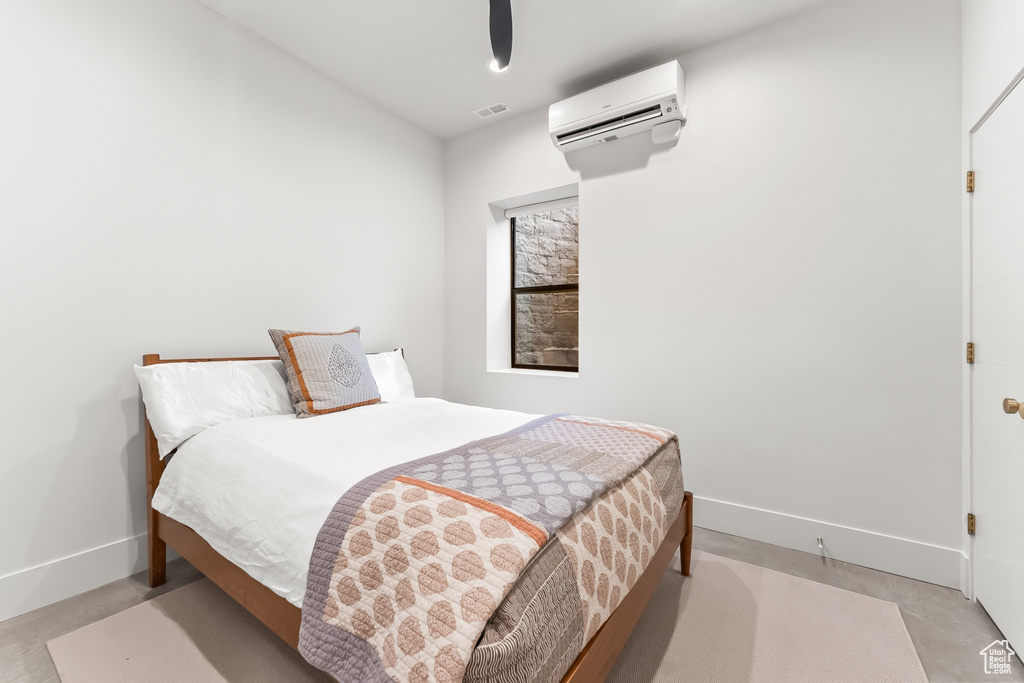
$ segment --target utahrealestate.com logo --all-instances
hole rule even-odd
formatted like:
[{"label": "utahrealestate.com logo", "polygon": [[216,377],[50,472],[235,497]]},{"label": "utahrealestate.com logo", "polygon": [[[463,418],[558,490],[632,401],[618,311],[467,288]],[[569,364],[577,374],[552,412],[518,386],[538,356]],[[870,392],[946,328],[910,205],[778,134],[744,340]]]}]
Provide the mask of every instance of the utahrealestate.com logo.
[{"label": "utahrealestate.com logo", "polygon": [[992,643],[979,652],[984,658],[984,672],[987,674],[1011,674],[1011,665],[1010,660],[1016,654],[1010,647],[1007,640],[997,640]]}]

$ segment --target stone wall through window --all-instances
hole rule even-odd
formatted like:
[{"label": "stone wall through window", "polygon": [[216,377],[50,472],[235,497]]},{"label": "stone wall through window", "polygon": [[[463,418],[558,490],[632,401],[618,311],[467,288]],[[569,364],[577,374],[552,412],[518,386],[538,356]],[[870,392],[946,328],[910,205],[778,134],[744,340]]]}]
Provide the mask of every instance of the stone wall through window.
[{"label": "stone wall through window", "polygon": [[568,370],[578,370],[579,207],[574,206],[518,216],[513,219],[513,366]]}]

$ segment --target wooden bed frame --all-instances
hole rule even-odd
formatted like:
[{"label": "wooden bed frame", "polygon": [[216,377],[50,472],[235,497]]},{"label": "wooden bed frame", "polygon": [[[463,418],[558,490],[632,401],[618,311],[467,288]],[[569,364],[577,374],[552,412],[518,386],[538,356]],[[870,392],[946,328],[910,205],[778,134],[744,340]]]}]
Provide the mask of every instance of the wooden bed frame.
[{"label": "wooden bed frame", "polygon": [[[157,587],[166,581],[167,546],[171,547],[292,647],[298,647],[301,610],[254,579],[215,550],[192,529],[152,509],[152,499],[164,469],[164,462],[159,457],[157,441],[147,416],[145,429],[149,578],[149,587]],[[680,511],[646,569],[609,618],[585,646],[563,678],[561,683],[596,683],[605,679],[654,592],[677,547],[681,550],[681,574],[689,577],[693,529],[693,497],[686,491]],[[158,354],[143,355],[143,366],[179,362],[196,362],[277,360],[277,356],[265,357],[163,359]]]}]

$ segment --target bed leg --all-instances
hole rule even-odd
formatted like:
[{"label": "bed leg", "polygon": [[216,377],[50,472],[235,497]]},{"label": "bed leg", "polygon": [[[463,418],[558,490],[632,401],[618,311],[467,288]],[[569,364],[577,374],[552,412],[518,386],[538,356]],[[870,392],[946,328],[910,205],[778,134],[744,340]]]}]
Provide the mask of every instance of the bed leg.
[{"label": "bed leg", "polygon": [[156,512],[150,507],[148,517],[148,548],[149,570],[149,588],[155,588],[166,583],[166,567],[167,563],[166,550],[167,546],[165,541],[158,536]]},{"label": "bed leg", "polygon": [[681,573],[684,576],[690,576],[690,570],[692,549],[693,529],[693,497],[691,492],[684,492],[683,513],[686,515],[685,520],[685,534],[680,545]]}]

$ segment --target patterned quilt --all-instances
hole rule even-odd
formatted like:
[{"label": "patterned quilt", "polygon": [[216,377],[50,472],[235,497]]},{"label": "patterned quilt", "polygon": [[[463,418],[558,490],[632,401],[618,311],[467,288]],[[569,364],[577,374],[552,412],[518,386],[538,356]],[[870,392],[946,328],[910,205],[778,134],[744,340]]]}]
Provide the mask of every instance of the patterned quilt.
[{"label": "patterned quilt", "polygon": [[567,416],[545,416],[513,431],[378,472],[344,493],[320,531],[310,563],[300,636],[299,650],[312,663],[344,682],[558,681],[590,637],[597,631],[640,575],[674,519],[683,498],[677,439],[671,432],[646,425]]}]

